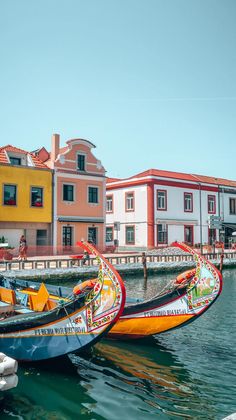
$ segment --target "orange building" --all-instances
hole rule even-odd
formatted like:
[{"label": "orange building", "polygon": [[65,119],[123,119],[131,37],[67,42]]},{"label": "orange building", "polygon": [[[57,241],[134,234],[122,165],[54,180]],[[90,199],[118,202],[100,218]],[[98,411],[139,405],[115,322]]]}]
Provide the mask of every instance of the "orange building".
[{"label": "orange building", "polygon": [[[82,239],[91,241],[97,245],[99,249],[104,249],[105,245],[105,201],[106,185],[105,170],[100,161],[90,151],[96,146],[89,141],[82,139],[75,139],[67,141],[65,147],[60,148],[60,137],[57,133],[52,136],[52,150],[49,159],[44,163],[53,170],[53,244],[59,248],[72,248],[76,246],[76,242]],[[46,156],[45,149],[40,149],[35,153],[44,161]]]}]

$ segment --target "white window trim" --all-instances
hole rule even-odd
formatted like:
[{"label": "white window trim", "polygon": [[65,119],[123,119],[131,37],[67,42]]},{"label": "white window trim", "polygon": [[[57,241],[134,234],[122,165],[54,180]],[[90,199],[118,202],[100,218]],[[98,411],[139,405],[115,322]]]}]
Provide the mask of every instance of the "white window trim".
[{"label": "white window trim", "polygon": [[[106,198],[106,213],[113,213],[113,194],[109,194],[111,195],[107,195]],[[110,205],[111,203],[111,210],[109,210],[107,209],[108,205],[107,207],[108,201]],[[108,200],[109,198],[109,202]]]},{"label": "white window trim", "polygon": [[[67,182],[63,182],[62,185],[62,190],[61,192],[62,196],[61,194],[62,200],[60,200],[64,203],[72,203],[76,202],[76,184]],[[69,185],[74,187],[73,194],[73,199],[72,201],[68,200],[64,200],[63,197],[64,193],[63,195],[64,185]]]},{"label": "white window trim", "polygon": [[[44,192],[44,188],[45,188],[44,186],[34,185],[30,185],[30,208],[33,209],[41,209],[45,207],[45,203],[44,202],[45,199],[44,194],[45,196]],[[42,190],[42,206],[38,207],[39,206],[33,206],[32,203],[32,189],[34,188],[38,188]]]},{"label": "white window trim", "polygon": [[[100,190],[99,186],[95,185],[88,185],[87,190],[87,203],[92,206],[96,206],[100,204]],[[93,203],[89,202],[89,188],[97,188],[98,192],[98,201],[97,203]]]},{"label": "white window trim", "polygon": [[[78,172],[85,173],[87,170],[87,154],[84,152],[77,151],[76,154],[76,169]],[[85,158],[85,169],[83,170],[79,169],[78,166],[78,157],[79,155],[83,155]]]}]

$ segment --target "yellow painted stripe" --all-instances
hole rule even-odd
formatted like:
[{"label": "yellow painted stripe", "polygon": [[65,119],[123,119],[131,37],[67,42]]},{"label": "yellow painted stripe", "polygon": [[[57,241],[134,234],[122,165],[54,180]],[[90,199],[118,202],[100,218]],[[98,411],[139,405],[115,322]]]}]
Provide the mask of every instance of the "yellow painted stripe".
[{"label": "yellow painted stripe", "polygon": [[185,322],[190,320],[194,315],[177,315],[175,316],[151,317],[140,318],[124,319],[120,318],[110,331],[111,334],[132,335],[139,335],[146,336],[158,334],[180,325]]}]

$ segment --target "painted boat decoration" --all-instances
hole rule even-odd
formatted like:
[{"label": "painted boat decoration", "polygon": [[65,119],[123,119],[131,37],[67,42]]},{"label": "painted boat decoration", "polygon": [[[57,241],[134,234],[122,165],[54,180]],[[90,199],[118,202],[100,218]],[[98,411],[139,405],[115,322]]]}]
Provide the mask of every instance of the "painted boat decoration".
[{"label": "painted boat decoration", "polygon": [[208,261],[202,256],[186,245],[177,242],[172,244],[193,255],[196,263],[196,269],[188,271],[179,276],[173,281],[168,290],[161,293],[149,300],[130,304],[127,302],[121,317],[110,331],[108,337],[123,339],[134,339],[162,333],[187,324],[193,321],[207,310],[214,302],[220,294],[222,289],[222,277],[220,272]]},{"label": "painted boat decoration", "polygon": [[88,244],[82,245],[91,250],[96,256],[99,267],[98,277],[91,288],[86,288],[79,294],[69,293],[61,287],[53,288],[53,292],[49,286],[42,284],[34,288],[34,284],[30,282],[2,279],[0,290],[0,345],[1,351],[18,360],[31,361],[42,360],[61,356],[68,353],[77,351],[93,345],[97,341],[108,331],[117,320],[123,311],[125,302],[125,290],[122,280],[117,272],[113,269],[103,256]]}]

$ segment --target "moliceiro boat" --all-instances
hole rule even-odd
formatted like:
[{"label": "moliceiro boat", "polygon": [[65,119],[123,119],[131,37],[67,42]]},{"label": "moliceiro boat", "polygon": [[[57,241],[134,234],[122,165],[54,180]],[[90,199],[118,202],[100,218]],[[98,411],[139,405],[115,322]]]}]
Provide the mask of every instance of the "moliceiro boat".
[{"label": "moliceiro boat", "polygon": [[110,331],[108,335],[109,337],[121,339],[134,339],[162,333],[187,324],[193,321],[206,311],[215,301],[221,292],[222,288],[222,277],[220,272],[208,261],[202,256],[186,245],[175,242],[172,246],[176,246],[193,255],[196,265],[196,269],[190,270],[180,275],[169,284],[165,290],[148,300],[140,302],[135,302],[131,303],[127,300],[124,310],[118,321]]},{"label": "moliceiro boat", "polygon": [[122,280],[116,270],[110,266],[103,256],[93,249],[99,266],[98,278],[78,294],[62,287],[49,286],[42,283],[41,285],[25,281],[2,279],[0,289],[0,345],[1,351],[17,360],[31,361],[42,360],[56,357],[91,346],[105,334],[119,318],[123,311],[125,302],[125,290]]}]

